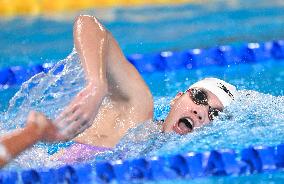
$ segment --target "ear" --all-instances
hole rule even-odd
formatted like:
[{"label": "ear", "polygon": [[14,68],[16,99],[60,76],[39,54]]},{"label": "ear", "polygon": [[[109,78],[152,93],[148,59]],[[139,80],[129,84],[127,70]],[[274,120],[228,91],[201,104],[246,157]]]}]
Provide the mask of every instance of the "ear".
[{"label": "ear", "polygon": [[178,92],[175,97],[171,100],[170,105],[170,106],[174,105],[174,104],[178,98],[182,96],[183,94],[183,92]]}]

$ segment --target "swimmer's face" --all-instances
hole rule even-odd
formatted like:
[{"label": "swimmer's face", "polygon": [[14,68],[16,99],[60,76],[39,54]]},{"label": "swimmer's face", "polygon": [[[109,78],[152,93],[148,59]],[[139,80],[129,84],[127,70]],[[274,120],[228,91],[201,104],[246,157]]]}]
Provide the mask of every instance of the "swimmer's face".
[{"label": "swimmer's face", "polygon": [[197,89],[204,93],[207,100],[207,105],[204,105],[196,103],[196,100],[194,101],[191,91],[187,91],[183,93],[182,92],[178,93],[171,103],[171,109],[163,125],[163,132],[171,132],[173,131],[181,135],[186,134],[192,132],[195,128],[200,127],[207,124],[212,121],[212,110],[217,110],[222,111],[224,107],[217,97],[209,91],[204,89]]}]

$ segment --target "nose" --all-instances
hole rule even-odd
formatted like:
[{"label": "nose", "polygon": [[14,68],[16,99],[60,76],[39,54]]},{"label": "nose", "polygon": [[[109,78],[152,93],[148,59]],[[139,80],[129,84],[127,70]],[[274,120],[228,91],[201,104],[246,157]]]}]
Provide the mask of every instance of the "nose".
[{"label": "nose", "polygon": [[198,113],[195,109],[193,112],[199,120],[202,120],[203,119],[201,115],[200,117],[200,113]]},{"label": "nose", "polygon": [[192,113],[194,114],[196,118],[199,122],[199,123],[203,123],[204,122],[206,118],[206,115],[205,106],[204,109],[199,108],[193,109]]}]

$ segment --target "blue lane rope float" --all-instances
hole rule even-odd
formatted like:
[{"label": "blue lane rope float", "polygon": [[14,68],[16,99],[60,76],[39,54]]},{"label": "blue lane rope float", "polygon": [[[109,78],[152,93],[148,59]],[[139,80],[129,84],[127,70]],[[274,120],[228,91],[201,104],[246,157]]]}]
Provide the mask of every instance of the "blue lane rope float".
[{"label": "blue lane rope float", "polygon": [[[198,68],[212,66],[224,66],[233,65],[241,63],[246,63],[259,62],[271,59],[277,60],[284,59],[284,40],[277,40],[279,41],[274,41],[262,43],[248,43],[237,47],[233,46],[219,46],[207,49],[194,49],[172,52],[174,51],[166,51],[158,53],[146,54],[133,54],[126,57],[137,68],[139,72],[144,73],[159,71],[164,71],[173,70],[181,68],[195,69]],[[39,64],[26,67],[20,66],[16,66],[8,68],[0,69],[0,87],[7,87],[15,85],[19,85],[30,78],[34,75],[41,72],[48,72],[54,65],[50,63],[46,63],[40,66]],[[56,73],[60,72],[65,67],[63,66],[57,68]]]},{"label": "blue lane rope float", "polygon": [[181,154],[146,158],[138,158],[131,160],[124,160],[98,162],[93,167],[89,164],[75,165],[66,165],[59,168],[41,169],[36,170],[34,169],[25,170],[18,173],[4,171],[0,172],[0,183],[6,184],[15,183],[21,181],[24,183],[41,183],[45,184],[60,183],[75,183],[84,184],[96,182],[101,183],[109,183],[114,181],[119,182],[140,181],[155,181],[175,179],[193,179],[202,177],[217,176],[238,176],[266,172],[270,172],[284,169],[284,144],[272,147],[262,146],[258,146],[246,148],[237,153],[236,151],[228,149],[220,150],[213,150],[209,152],[198,153],[196,152],[190,152],[185,154]]}]

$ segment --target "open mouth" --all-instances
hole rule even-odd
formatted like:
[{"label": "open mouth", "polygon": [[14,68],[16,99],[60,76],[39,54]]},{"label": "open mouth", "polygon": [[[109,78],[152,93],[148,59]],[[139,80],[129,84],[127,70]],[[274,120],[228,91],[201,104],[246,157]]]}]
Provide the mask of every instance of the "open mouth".
[{"label": "open mouth", "polygon": [[193,130],[193,122],[191,118],[187,117],[182,117],[184,118],[180,118],[175,124],[173,128],[173,130],[177,133],[182,135],[190,132]]}]

